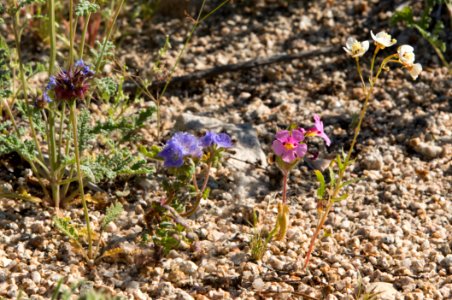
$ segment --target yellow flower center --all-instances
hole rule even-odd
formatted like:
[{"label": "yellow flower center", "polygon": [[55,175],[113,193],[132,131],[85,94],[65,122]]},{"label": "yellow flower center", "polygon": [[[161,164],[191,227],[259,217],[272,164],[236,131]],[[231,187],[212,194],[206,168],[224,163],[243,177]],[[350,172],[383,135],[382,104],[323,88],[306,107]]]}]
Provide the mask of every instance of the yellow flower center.
[{"label": "yellow flower center", "polygon": [[284,146],[286,150],[293,150],[295,147],[295,145],[291,143],[285,143]]},{"label": "yellow flower center", "polygon": [[357,41],[356,42],[352,44],[352,46],[351,50],[353,54],[359,54],[361,52],[362,48],[361,43]]}]

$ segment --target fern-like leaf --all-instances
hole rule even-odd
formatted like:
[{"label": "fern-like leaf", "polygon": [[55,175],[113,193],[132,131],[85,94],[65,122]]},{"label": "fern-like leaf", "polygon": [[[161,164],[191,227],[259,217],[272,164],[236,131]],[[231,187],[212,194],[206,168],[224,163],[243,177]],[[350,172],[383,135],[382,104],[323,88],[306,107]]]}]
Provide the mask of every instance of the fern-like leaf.
[{"label": "fern-like leaf", "polygon": [[119,201],[107,208],[106,213],[106,214],[103,219],[101,225],[102,229],[106,229],[104,228],[111,222],[118,218],[119,216],[123,211],[123,207],[121,203]]}]

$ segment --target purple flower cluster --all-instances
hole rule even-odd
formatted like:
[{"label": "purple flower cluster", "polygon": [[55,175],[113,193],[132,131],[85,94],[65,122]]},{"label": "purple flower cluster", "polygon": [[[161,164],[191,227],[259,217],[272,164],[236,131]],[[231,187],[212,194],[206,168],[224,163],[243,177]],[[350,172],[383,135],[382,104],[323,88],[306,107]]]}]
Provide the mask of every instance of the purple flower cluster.
[{"label": "purple flower cluster", "polygon": [[48,93],[52,91],[54,95],[54,99],[61,101],[67,101],[79,99],[84,99],[86,93],[89,87],[88,81],[93,77],[94,73],[86,63],[82,60],[78,60],[72,67],[67,70],[62,70],[55,76],[50,76],[49,81],[46,86],[43,97],[46,102],[51,102],[52,100]]},{"label": "purple flower cluster", "polygon": [[283,161],[287,163],[291,163],[298,159],[304,157],[307,152],[307,145],[303,142],[306,137],[310,137],[315,136],[321,137],[325,142],[328,147],[331,143],[331,141],[325,133],[323,123],[318,115],[314,114],[314,119],[315,123],[313,128],[306,130],[302,128],[295,129],[291,131],[285,130],[280,131],[276,133],[276,138],[272,145],[272,148],[276,155],[280,157]]},{"label": "purple flower cluster", "polygon": [[198,158],[202,156],[204,149],[213,147],[214,148],[227,148],[232,147],[232,142],[230,136],[224,133],[219,134],[212,132],[207,132],[204,137],[198,138],[191,134],[182,132],[176,132],[173,136],[166,144],[161,152],[158,153],[158,156],[164,159],[164,167],[180,167],[183,165],[185,156],[186,157]]}]

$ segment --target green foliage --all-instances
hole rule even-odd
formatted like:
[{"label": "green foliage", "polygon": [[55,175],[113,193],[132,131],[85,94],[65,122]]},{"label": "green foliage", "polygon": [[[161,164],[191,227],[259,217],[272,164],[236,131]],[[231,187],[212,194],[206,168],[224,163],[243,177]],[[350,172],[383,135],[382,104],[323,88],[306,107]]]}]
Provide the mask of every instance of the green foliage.
[{"label": "green foliage", "polygon": [[100,154],[94,157],[87,158],[82,161],[83,173],[94,182],[99,182],[107,180],[112,180],[120,176],[125,176],[146,175],[152,173],[153,169],[147,167],[147,161],[139,156],[134,157],[128,149],[116,149],[112,146],[111,153],[106,153]]},{"label": "green foliage", "polygon": [[130,116],[123,116],[118,119],[111,117],[105,122],[97,122],[97,123],[92,130],[92,134],[101,134],[108,135],[117,130],[121,132],[121,136],[120,143],[137,139],[136,132],[144,126],[147,120],[152,117],[156,110],[157,109],[152,106],[140,111],[137,115]]},{"label": "green foliage", "polygon": [[[17,153],[24,159],[30,162],[35,159],[35,146],[33,142],[29,140],[22,141],[14,132],[9,134],[0,134],[0,157],[6,154],[13,153]],[[8,124],[8,122],[6,122],[0,127],[0,132],[5,132],[1,128],[2,127]]]},{"label": "green foliage", "polygon": [[[73,299],[77,289],[79,289],[86,281],[82,280],[76,283],[72,284],[70,289],[62,290],[62,285],[66,278],[61,278],[57,283],[55,288],[52,294],[52,300],[66,300]],[[119,300],[124,298],[114,297],[108,296],[102,293],[100,293],[92,289],[88,290],[75,299],[82,300]]]},{"label": "green foliage", "polygon": [[30,113],[31,117],[34,127],[37,132],[37,133],[44,134],[46,131],[46,125],[42,117],[41,112],[40,110],[35,107],[31,107],[28,102],[24,101],[18,101],[15,103],[15,107],[20,114],[21,114],[25,120]]},{"label": "green foliage", "polygon": [[[114,53],[115,47],[114,43],[111,41],[107,41],[106,44],[104,39],[102,42],[96,41],[95,43],[95,47],[90,49],[90,51],[94,61],[96,62],[101,58],[100,64],[101,68],[114,57]],[[105,48],[102,55],[102,49],[105,42]]]},{"label": "green foliage", "polygon": [[94,133],[93,135],[91,131],[90,120],[90,114],[88,110],[86,109],[82,109],[78,116],[78,122],[77,124],[79,149],[80,153],[87,148],[89,141],[94,138]]},{"label": "green foliage", "polygon": [[[435,50],[442,61],[448,67],[448,62],[444,59],[444,54],[446,51],[446,43],[440,37],[446,35],[445,25],[441,20],[432,18],[433,10],[435,6],[439,6],[446,5],[450,6],[451,4],[450,0],[426,0],[424,9],[422,12],[420,17],[416,20],[412,8],[408,6],[406,6],[395,12],[390,21],[392,27],[393,26],[400,22],[405,23],[407,27],[416,29],[420,33],[422,37],[428,41]],[[429,30],[433,27],[433,30]]]},{"label": "green foliage", "polygon": [[107,208],[106,213],[102,221],[101,226],[102,229],[106,229],[104,228],[111,222],[118,218],[123,211],[123,207],[121,203],[119,202],[118,202],[114,204]]},{"label": "green foliage", "polygon": [[158,246],[162,248],[164,255],[167,255],[172,249],[176,249],[180,245],[182,238],[182,234],[186,228],[180,224],[175,223],[170,221],[162,221],[157,227],[152,238],[154,243]]},{"label": "green foliage", "polygon": [[171,47],[169,36],[167,34],[164,45],[159,49],[158,53],[158,57],[153,66],[153,71],[158,74],[162,72],[161,65],[161,61],[163,57],[168,51]]},{"label": "green foliage", "polygon": [[22,8],[26,6],[26,5],[37,4],[45,4],[46,2],[46,0],[20,0],[19,3],[19,7]]},{"label": "green foliage", "polygon": [[77,230],[71,223],[71,219],[67,217],[62,218],[58,217],[55,216],[53,219],[55,226],[63,233],[72,240],[77,241],[79,240],[79,234]]},{"label": "green foliage", "polygon": [[[10,51],[8,46],[6,42],[2,36],[0,36],[0,98],[5,98],[9,97],[12,93],[11,87],[12,87],[11,77],[12,77],[11,71],[10,60]],[[1,11],[1,5],[0,8]]]},{"label": "green foliage", "polygon": [[86,0],[80,0],[75,9],[75,12],[76,16],[86,16],[89,14],[97,12],[100,8],[100,6],[94,2],[93,2]]},{"label": "green foliage", "polygon": [[116,81],[113,78],[109,77],[104,77],[102,78],[96,78],[95,81],[98,93],[102,100],[107,101],[111,99],[116,93],[118,89],[118,85]]},{"label": "green foliage", "polygon": [[323,199],[326,187],[325,180],[323,175],[321,171],[317,170],[314,171],[318,181],[319,181],[320,185],[317,191],[317,196],[319,199]]}]

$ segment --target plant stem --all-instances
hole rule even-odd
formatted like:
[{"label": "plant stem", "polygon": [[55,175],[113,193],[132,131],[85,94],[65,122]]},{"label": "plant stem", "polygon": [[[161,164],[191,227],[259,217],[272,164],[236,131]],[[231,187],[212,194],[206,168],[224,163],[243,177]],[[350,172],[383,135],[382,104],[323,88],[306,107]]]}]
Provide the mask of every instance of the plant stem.
[{"label": "plant stem", "polygon": [[[362,123],[365,117],[369,102],[371,96],[372,96],[375,83],[376,83],[381,72],[389,61],[398,54],[394,54],[389,56],[385,58],[379,68],[375,77],[370,77],[370,86],[368,90],[364,85],[363,88],[366,96],[365,101],[360,112],[360,115],[350,147],[344,162],[344,167],[339,172],[338,178],[333,192],[329,194],[328,200],[328,204],[321,218],[311,239],[307,254],[305,260],[303,269],[307,268],[310,258],[312,252],[317,238],[326,220],[328,215],[332,208],[334,204],[335,200],[338,196],[342,188],[342,182],[353,151],[356,143],[361,129]],[[374,55],[371,64],[373,67],[375,60],[375,53]],[[362,74],[360,68],[357,69],[361,78]]]},{"label": "plant stem", "polygon": [[[26,111],[28,119],[33,140],[37,149],[39,155],[39,159],[44,163],[44,158],[39,141],[38,141],[29,105],[32,105],[28,100],[28,96],[27,83],[25,77],[25,72],[23,64],[20,44],[21,42],[21,37],[19,31],[19,11],[17,11],[13,17],[13,28],[15,40],[16,49],[18,58],[19,66],[19,75],[22,87],[22,89],[25,101],[29,103],[26,107]],[[46,198],[50,198],[47,190],[43,182],[39,172],[36,166],[32,160],[29,160],[30,165],[34,174],[36,174],[39,183],[44,193]],[[17,2],[15,0],[13,5],[17,6]]]},{"label": "plant stem", "polygon": [[87,31],[91,15],[91,13],[87,13],[89,14],[86,17],[86,18],[83,29],[81,37],[81,41],[79,52],[79,59],[83,59],[84,49],[85,42],[86,36]]},{"label": "plant stem", "polygon": [[17,133],[18,137],[20,136],[19,133],[19,131],[13,115],[8,103],[9,102],[5,99],[2,99],[2,103],[3,102],[6,109],[6,111],[11,121],[15,131]]},{"label": "plant stem", "polygon": [[282,202],[284,205],[287,204],[287,186],[288,176],[289,172],[285,171],[284,170],[283,179],[283,189],[282,198]]},{"label": "plant stem", "polygon": [[160,107],[161,99],[164,95],[170,83],[176,69],[179,64],[182,57],[194,33],[200,24],[218,10],[231,0],[225,0],[219,5],[202,18],[201,17],[206,1],[207,0],[203,0],[200,10],[193,26],[189,34],[186,39],[184,44],[176,59],[175,63],[171,69],[167,79],[163,88],[161,92],[158,96],[156,101],[157,109],[157,140],[161,139],[160,138],[161,122]]},{"label": "plant stem", "polygon": [[50,41],[50,55],[49,68],[48,72],[50,77],[53,73],[56,59],[56,42],[55,11],[55,4],[54,0],[48,0],[48,15],[49,19]]},{"label": "plant stem", "polygon": [[113,17],[113,19],[111,25],[108,29],[106,38],[105,38],[102,46],[100,55],[99,56],[95,65],[95,73],[98,73],[102,60],[103,56],[105,52],[106,46],[111,37],[112,32],[118,16],[120,12],[125,1],[126,0],[121,0],[121,1]]},{"label": "plant stem", "polygon": [[69,40],[70,44],[69,49],[69,67],[67,68],[71,68],[73,64],[74,59],[73,55],[74,33],[74,29],[73,10],[74,9],[73,7],[74,5],[73,0],[70,0],[69,3]]},{"label": "plant stem", "polygon": [[83,209],[86,225],[88,240],[88,258],[91,259],[92,257],[92,237],[90,225],[90,220],[86,200],[84,196],[84,191],[83,176],[81,168],[80,157],[78,142],[77,125],[76,106],[76,102],[77,101],[73,100],[70,106],[70,117],[72,125],[73,135],[74,149],[76,162],[77,172],[79,184],[79,191]]}]

